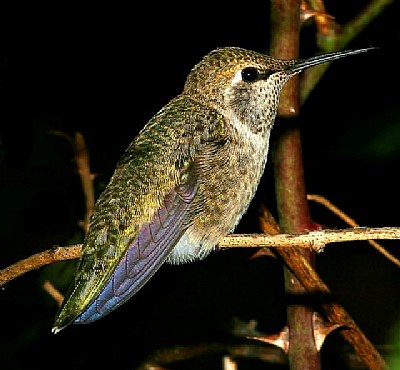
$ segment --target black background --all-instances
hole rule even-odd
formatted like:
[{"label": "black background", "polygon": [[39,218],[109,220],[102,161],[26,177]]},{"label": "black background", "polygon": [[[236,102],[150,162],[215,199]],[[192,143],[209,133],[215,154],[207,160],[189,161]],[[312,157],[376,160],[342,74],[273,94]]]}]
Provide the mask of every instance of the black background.
[{"label": "black background", "polygon": [[[130,142],[151,116],[181,90],[187,73],[211,49],[221,46],[239,46],[260,51],[269,50],[269,2],[249,1],[241,5],[226,1],[212,2],[207,0],[200,3],[130,3],[126,5],[62,5],[30,6],[1,10],[0,159],[0,191],[1,213],[0,240],[0,268],[55,245],[67,245],[80,242],[82,234],[77,224],[83,213],[83,199],[73,163],[73,152],[67,137],[78,130],[84,134],[90,154],[92,171],[97,174],[96,187],[98,193],[111,176],[115,164]],[[1,369],[65,368],[72,369],[90,368],[98,365],[132,369],[155,349],[182,344],[233,340],[229,333],[232,318],[258,321],[260,331],[273,333],[286,324],[281,262],[268,258],[248,260],[252,251],[232,250],[219,252],[198,263],[182,266],[164,266],[148,285],[126,304],[104,319],[87,326],[72,326],[55,336],[50,331],[57,307],[39,286],[48,277],[64,290],[74,263],[57,264],[27,274],[6,285],[0,293],[0,323]],[[400,40],[399,3],[394,2],[351,42],[348,48],[377,46],[380,50],[334,63],[300,111],[307,191],[325,195],[364,226],[398,226],[400,144],[399,67],[397,54]],[[364,242],[329,245],[323,254],[317,256],[317,270],[369,339],[380,348],[392,345],[395,328],[399,326],[399,270]],[[257,210],[261,200],[273,209],[273,173],[270,160],[258,194],[236,232],[257,232]],[[368,1],[325,2],[328,11],[342,24],[353,18]],[[311,22],[301,33],[301,57],[316,54],[314,27]],[[310,204],[314,221],[333,227],[346,226],[320,206]],[[397,243],[384,241],[394,254],[398,248]],[[323,363],[327,368],[338,359],[332,356]]]}]

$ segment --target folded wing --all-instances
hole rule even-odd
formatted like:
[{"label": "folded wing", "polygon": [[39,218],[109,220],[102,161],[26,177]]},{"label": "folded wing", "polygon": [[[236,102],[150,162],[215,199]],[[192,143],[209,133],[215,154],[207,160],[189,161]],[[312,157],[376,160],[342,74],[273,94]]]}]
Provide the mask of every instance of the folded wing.
[{"label": "folded wing", "polygon": [[104,289],[82,314],[76,318],[75,323],[82,324],[94,321],[114,310],[126,301],[140,289],[151,277],[165,261],[171,251],[185,230],[185,214],[196,192],[196,188],[192,182],[173,190],[164,200],[163,205],[155,214],[152,221],[142,226],[137,238],[132,242]]}]

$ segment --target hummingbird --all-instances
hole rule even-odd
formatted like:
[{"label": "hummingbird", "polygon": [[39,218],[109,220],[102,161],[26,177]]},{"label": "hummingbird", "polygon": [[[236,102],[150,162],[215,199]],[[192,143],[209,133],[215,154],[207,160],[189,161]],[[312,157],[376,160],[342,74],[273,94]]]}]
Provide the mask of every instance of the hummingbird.
[{"label": "hummingbird", "polygon": [[122,305],[142,288],[164,263],[179,264],[203,259],[216,248],[220,239],[234,230],[247,209],[255,194],[266,164],[270,137],[277,111],[281,90],[289,78],[312,66],[370,50],[368,48],[327,53],[304,59],[283,60],[239,47],[222,47],[211,51],[190,70],[181,93],[173,98],[152,117],[130,144],[119,161],[107,186],[97,200],[83,244],[81,256],[77,264],[75,275],[53,325],[52,332],[56,333],[70,324],[84,324],[96,321]]}]

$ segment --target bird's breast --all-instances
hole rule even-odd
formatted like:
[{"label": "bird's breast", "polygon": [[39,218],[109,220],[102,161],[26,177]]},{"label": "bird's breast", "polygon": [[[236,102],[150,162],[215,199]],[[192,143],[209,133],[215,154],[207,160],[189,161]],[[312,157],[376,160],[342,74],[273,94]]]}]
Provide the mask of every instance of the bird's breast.
[{"label": "bird's breast", "polygon": [[265,166],[268,149],[268,140],[262,141],[258,138],[252,142],[242,135],[234,135],[212,158],[208,158],[200,167],[200,182],[198,190],[198,198],[202,199],[191,224],[173,250],[168,259],[169,263],[184,263],[203,258],[209,254],[222,237],[229,233],[233,232],[242,217],[247,210],[255,194]]}]

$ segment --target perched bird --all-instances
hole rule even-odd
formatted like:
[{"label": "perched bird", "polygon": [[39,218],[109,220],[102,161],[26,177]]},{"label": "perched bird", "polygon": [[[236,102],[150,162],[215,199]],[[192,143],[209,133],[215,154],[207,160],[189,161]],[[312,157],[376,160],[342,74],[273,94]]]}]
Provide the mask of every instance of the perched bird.
[{"label": "perched bird", "polygon": [[108,185],[97,200],[74,279],[56,319],[52,330],[55,334],[71,323],[80,324],[93,322],[114,310],[135,294],[154,274],[164,262],[176,264],[190,262],[207,256],[223,236],[233,231],[248,207],[255,193],[266,164],[270,134],[276,114],[281,90],[288,79],[306,68],[346,56],[366,52],[369,48],[324,54],[301,60],[279,60],[263,54],[236,47],[225,47],[211,51],[190,71],[181,94],[174,98],[153,116],[129,146],[117,165]]}]

